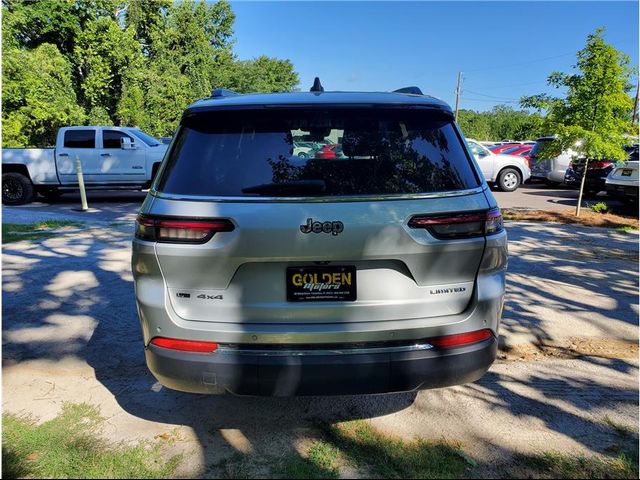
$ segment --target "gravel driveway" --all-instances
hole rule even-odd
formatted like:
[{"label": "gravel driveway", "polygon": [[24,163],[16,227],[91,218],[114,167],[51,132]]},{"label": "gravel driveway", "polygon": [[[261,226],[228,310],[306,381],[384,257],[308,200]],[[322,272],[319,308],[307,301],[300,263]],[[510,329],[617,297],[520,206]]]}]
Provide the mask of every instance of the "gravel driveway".
[{"label": "gravel driveway", "polygon": [[29,413],[43,420],[56,416],[64,402],[87,402],[97,405],[108,419],[104,433],[116,442],[171,437],[168,448],[190,454],[180,473],[202,475],[209,467],[236,452],[274,454],[295,450],[314,434],[314,421],[369,418],[377,428],[408,438],[416,436],[459,442],[467,453],[478,461],[500,464],[512,454],[554,450],[579,453],[603,452],[614,440],[609,420],[638,432],[638,236],[585,227],[520,223],[507,225],[510,238],[508,293],[501,336],[503,354],[487,375],[474,384],[410,394],[357,397],[278,399],[197,396],[173,392],[158,385],[146,369],[133,294],[129,246],[131,228],[95,225],[38,242],[20,242],[3,245],[3,407],[5,411]]}]

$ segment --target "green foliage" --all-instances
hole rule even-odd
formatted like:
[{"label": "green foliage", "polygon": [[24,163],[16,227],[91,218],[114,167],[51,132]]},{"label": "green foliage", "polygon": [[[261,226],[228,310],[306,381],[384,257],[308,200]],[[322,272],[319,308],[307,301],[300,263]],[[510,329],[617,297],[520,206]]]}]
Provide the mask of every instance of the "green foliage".
[{"label": "green foliage", "polygon": [[608,205],[606,203],[602,202],[598,202],[590,206],[591,210],[596,213],[606,213],[609,209]]},{"label": "green foliage", "polygon": [[3,413],[2,450],[2,470],[7,478],[172,478],[182,456],[164,458],[159,444],[154,444],[141,442],[134,445],[111,445],[98,436],[104,421],[95,407],[85,404],[65,404],[59,416],[39,425],[30,419]]},{"label": "green foliage", "polygon": [[174,3],[169,0],[84,0],[75,1],[43,0],[35,2],[4,0],[3,5],[3,143],[3,147],[46,146],[54,144],[57,128],[77,124],[106,124],[139,126],[153,135],[164,136],[173,134],[183,110],[190,103],[209,94],[216,87],[235,88],[242,92],[292,90],[299,83],[290,61],[263,57],[247,61],[239,61],[232,52],[234,15],[229,3],[224,0],[213,3],[190,0]]},{"label": "green foliage", "polygon": [[255,59],[247,61],[239,61],[231,64],[226,72],[227,76],[224,80],[224,84],[229,88],[242,93],[254,91],[267,92],[272,92],[284,90],[291,90],[297,85],[299,80],[297,73],[293,70],[293,66],[289,60],[281,60],[265,56],[261,56]]},{"label": "green foliage", "polygon": [[15,47],[4,51],[2,56],[3,78],[2,87],[3,147],[49,146],[54,144],[58,127],[84,123],[86,116],[84,110],[78,105],[76,94],[72,86],[72,65],[59,51],[55,45],[46,43],[28,51]]},{"label": "green foliage", "polygon": [[26,240],[39,240],[48,238],[56,234],[56,230],[65,227],[82,227],[83,223],[65,220],[51,220],[32,224],[24,224],[2,223],[2,243],[8,243]]},{"label": "green foliage", "polygon": [[470,110],[460,110],[458,120],[459,126],[466,137],[481,140],[518,140],[535,139],[545,134],[542,125],[542,117],[537,114],[531,114],[522,110],[516,110],[504,105],[499,105],[487,112],[478,112]]},{"label": "green foliage", "polygon": [[556,140],[549,142],[540,150],[539,159],[549,158],[559,155],[562,151],[573,150],[576,157],[584,157],[588,159],[605,159],[624,160],[627,156],[622,147],[627,141],[625,135],[632,132],[631,115],[633,101],[629,93],[632,87],[629,82],[631,74],[629,66],[629,57],[604,41],[604,29],[600,29],[588,36],[585,48],[577,53],[576,72],[571,74],[553,72],[548,78],[548,84],[557,88],[567,89],[566,97],[554,97],[544,94],[526,97],[521,100],[522,106],[547,112],[544,123],[545,130],[556,135]]}]

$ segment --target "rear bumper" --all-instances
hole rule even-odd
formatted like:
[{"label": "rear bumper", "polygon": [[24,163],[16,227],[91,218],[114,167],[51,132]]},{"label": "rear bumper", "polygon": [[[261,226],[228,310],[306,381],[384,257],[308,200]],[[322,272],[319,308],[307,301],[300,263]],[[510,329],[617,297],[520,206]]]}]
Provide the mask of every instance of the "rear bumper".
[{"label": "rear bumper", "polygon": [[176,351],[149,345],[145,351],[146,361],[150,370],[160,383],[171,389],[193,393],[229,393],[241,395],[282,396],[371,394],[409,391],[450,386],[475,381],[487,371],[496,358],[497,340],[493,337],[484,341],[456,348],[407,351],[390,351],[359,353],[316,352],[309,355],[280,352],[273,354],[266,353],[217,351],[211,354],[202,354]]},{"label": "rear bumper", "polygon": [[[600,191],[605,190],[605,185],[606,175],[598,172],[589,172],[585,180],[585,189],[590,190],[596,190]],[[582,175],[568,168],[564,178],[564,183],[569,186],[575,188],[580,188],[582,180]]]},{"label": "rear bumper", "polygon": [[606,185],[606,190],[608,195],[614,197],[638,199],[639,194],[639,190],[638,186],[628,185],[620,185],[608,183]]}]

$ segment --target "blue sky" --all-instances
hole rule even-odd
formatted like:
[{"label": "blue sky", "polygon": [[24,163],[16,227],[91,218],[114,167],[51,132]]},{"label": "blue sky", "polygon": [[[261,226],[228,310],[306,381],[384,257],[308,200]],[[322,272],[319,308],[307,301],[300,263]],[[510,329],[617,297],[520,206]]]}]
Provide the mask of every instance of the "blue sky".
[{"label": "blue sky", "polygon": [[314,76],[319,75],[326,90],[391,90],[409,85],[417,85],[425,92],[453,104],[457,73],[462,70],[464,77],[461,108],[490,109],[496,104],[514,102],[523,95],[554,91],[545,85],[546,75],[555,70],[569,72],[575,62],[575,53],[584,46],[586,36],[600,26],[606,27],[606,40],[630,56],[632,65],[638,66],[638,2],[589,1],[543,2],[506,1],[492,2],[309,2],[258,2],[236,1],[230,3],[236,15],[235,32],[236,39],[235,52],[243,60],[263,54],[291,60],[300,76],[300,88],[306,90],[311,86]]}]

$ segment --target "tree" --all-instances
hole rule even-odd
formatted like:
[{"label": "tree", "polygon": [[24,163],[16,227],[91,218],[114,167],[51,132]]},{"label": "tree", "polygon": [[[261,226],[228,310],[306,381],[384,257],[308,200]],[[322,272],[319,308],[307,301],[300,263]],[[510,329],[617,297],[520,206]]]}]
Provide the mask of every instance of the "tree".
[{"label": "tree", "polygon": [[55,144],[55,136],[58,128],[68,125],[81,124],[85,121],[85,113],[78,104],[71,80],[72,70],[70,62],[61,54],[56,46],[51,44],[43,44],[32,50],[24,50],[16,48],[3,52],[2,61],[4,80],[2,84],[3,110],[3,132],[2,141],[4,147],[46,146]]},{"label": "tree", "polygon": [[226,67],[226,76],[221,79],[220,86],[232,89],[241,93],[254,92],[265,92],[290,91],[298,84],[299,80],[298,75],[294,70],[293,64],[288,60],[283,60],[272,58],[265,56],[261,56],[255,59],[244,61],[237,61]]},{"label": "tree", "polygon": [[502,105],[497,105],[489,112],[477,112],[470,110],[459,110],[458,123],[465,136],[480,140],[492,140],[496,141],[510,139],[518,140],[533,139],[542,135],[542,118],[537,114],[532,114],[523,110],[515,110],[508,106]]},{"label": "tree", "polygon": [[4,146],[42,146],[53,142],[58,127],[83,123],[139,126],[154,135],[171,135],[176,128],[184,108],[197,99],[208,96],[215,87],[235,88],[242,92],[292,90],[299,80],[291,62],[262,56],[250,61],[240,61],[233,55],[233,24],[236,18],[228,1],[212,2],[189,0],[174,3],[169,0],[46,0],[33,1],[3,0],[3,97]]},{"label": "tree", "polygon": [[547,144],[538,154],[541,159],[552,158],[567,150],[571,149],[576,152],[576,158],[584,158],[585,164],[576,212],[579,216],[584,186],[584,182],[589,161],[601,159],[622,160],[626,159],[626,153],[622,148],[627,142],[625,134],[631,133],[630,113],[633,106],[633,101],[629,93],[633,87],[630,83],[631,71],[629,67],[629,57],[604,41],[604,29],[598,29],[588,36],[585,47],[577,53],[576,72],[571,74],[553,72],[548,78],[548,84],[556,88],[567,88],[566,97],[554,97],[544,94],[521,98],[522,106],[547,111],[544,125],[547,131],[555,134],[555,140]]}]

